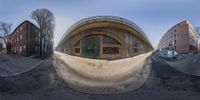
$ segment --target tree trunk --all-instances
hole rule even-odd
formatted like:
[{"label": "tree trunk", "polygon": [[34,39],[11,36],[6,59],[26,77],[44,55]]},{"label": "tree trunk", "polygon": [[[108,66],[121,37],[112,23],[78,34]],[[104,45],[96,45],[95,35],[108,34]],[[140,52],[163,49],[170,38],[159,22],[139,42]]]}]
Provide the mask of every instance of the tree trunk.
[{"label": "tree trunk", "polygon": [[8,42],[7,42],[5,37],[3,37],[4,43],[5,41],[6,49],[7,49],[6,52],[8,55],[8,51],[9,45],[8,47]]},{"label": "tree trunk", "polygon": [[47,36],[45,36],[45,40],[44,47],[44,51],[45,57],[48,53],[47,49],[48,45],[48,40]]},{"label": "tree trunk", "polygon": [[40,52],[40,57],[42,57],[42,39],[43,41],[42,37],[42,33],[40,31],[40,49],[38,50],[40,50],[39,54]]},{"label": "tree trunk", "polygon": [[42,51],[42,57],[44,57],[44,41],[45,43],[44,38],[43,36],[42,41],[42,49],[41,47]]}]

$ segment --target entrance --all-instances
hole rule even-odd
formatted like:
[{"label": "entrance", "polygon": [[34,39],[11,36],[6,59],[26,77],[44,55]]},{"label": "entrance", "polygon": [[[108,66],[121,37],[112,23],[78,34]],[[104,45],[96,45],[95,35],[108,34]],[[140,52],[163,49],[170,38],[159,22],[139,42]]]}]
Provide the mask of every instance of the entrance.
[{"label": "entrance", "polygon": [[98,35],[93,35],[91,36],[90,36],[83,38],[81,44],[82,42],[82,48],[81,46],[82,50],[82,56],[89,58],[93,58],[96,59],[100,58],[100,36]]}]

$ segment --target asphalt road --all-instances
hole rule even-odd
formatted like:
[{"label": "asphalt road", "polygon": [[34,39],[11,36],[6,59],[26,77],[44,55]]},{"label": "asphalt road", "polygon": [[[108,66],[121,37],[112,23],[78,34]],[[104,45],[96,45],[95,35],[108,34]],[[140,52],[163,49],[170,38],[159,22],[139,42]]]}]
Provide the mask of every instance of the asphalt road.
[{"label": "asphalt road", "polygon": [[0,76],[11,76],[15,75],[14,76],[18,74],[24,73],[31,70],[36,67],[36,66],[42,62],[42,60],[34,57],[35,56],[26,57],[18,55],[12,54],[0,54]]},{"label": "asphalt road", "polygon": [[75,91],[70,88],[60,79],[55,70],[52,64],[52,59],[48,59],[41,63],[38,67],[31,71],[18,76],[12,77],[0,77],[0,100],[199,100],[200,96],[200,77],[185,74],[176,70],[176,69],[161,61],[157,57],[153,56],[152,63],[152,67],[151,72],[147,80],[143,86],[137,90],[126,93],[120,94],[102,95],[98,95],[82,93]]}]

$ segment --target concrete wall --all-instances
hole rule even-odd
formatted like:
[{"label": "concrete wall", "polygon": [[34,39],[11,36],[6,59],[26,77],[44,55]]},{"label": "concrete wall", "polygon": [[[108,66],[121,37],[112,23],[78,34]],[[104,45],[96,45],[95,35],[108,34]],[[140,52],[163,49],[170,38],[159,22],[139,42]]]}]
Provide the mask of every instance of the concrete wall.
[{"label": "concrete wall", "polygon": [[[100,48],[100,58],[105,59],[115,59],[129,57],[144,53],[148,51],[146,47],[147,47],[141,40],[132,34],[128,31],[114,28],[101,28],[97,29],[92,29],[86,30],[81,32],[76,35],[71,36],[69,39],[64,42],[63,47],[61,50],[63,52],[74,55],[79,56],[83,56],[82,53],[76,54],[74,51],[75,47],[76,48],[78,47],[74,45],[83,38],[88,36],[95,35],[103,35],[108,36],[112,38],[118,42],[120,43],[118,45],[114,44],[106,45],[101,43]],[[103,47],[106,47],[104,46],[109,47],[120,47],[119,54],[103,54],[102,52]],[[81,43],[80,43],[80,45],[85,45]],[[137,48],[136,46],[137,43]]]}]

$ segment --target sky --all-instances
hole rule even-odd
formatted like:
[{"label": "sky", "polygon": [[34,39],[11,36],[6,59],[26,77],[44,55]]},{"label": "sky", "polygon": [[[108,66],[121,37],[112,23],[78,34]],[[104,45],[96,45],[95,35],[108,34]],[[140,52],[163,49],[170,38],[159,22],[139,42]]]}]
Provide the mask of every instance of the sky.
[{"label": "sky", "polygon": [[54,46],[56,47],[61,38],[68,28],[76,22],[82,19],[93,16],[116,16],[124,18],[129,20],[138,25],[146,34],[153,46],[156,48],[158,44],[160,39],[164,34],[169,29],[174,25],[184,20],[190,20],[195,27],[200,26],[200,0],[0,0],[0,22],[5,22],[13,24],[12,29],[13,30],[22,22],[27,19],[35,24],[37,23],[29,17],[32,11],[37,9],[46,8],[53,12],[55,17],[56,25],[55,29]]}]

